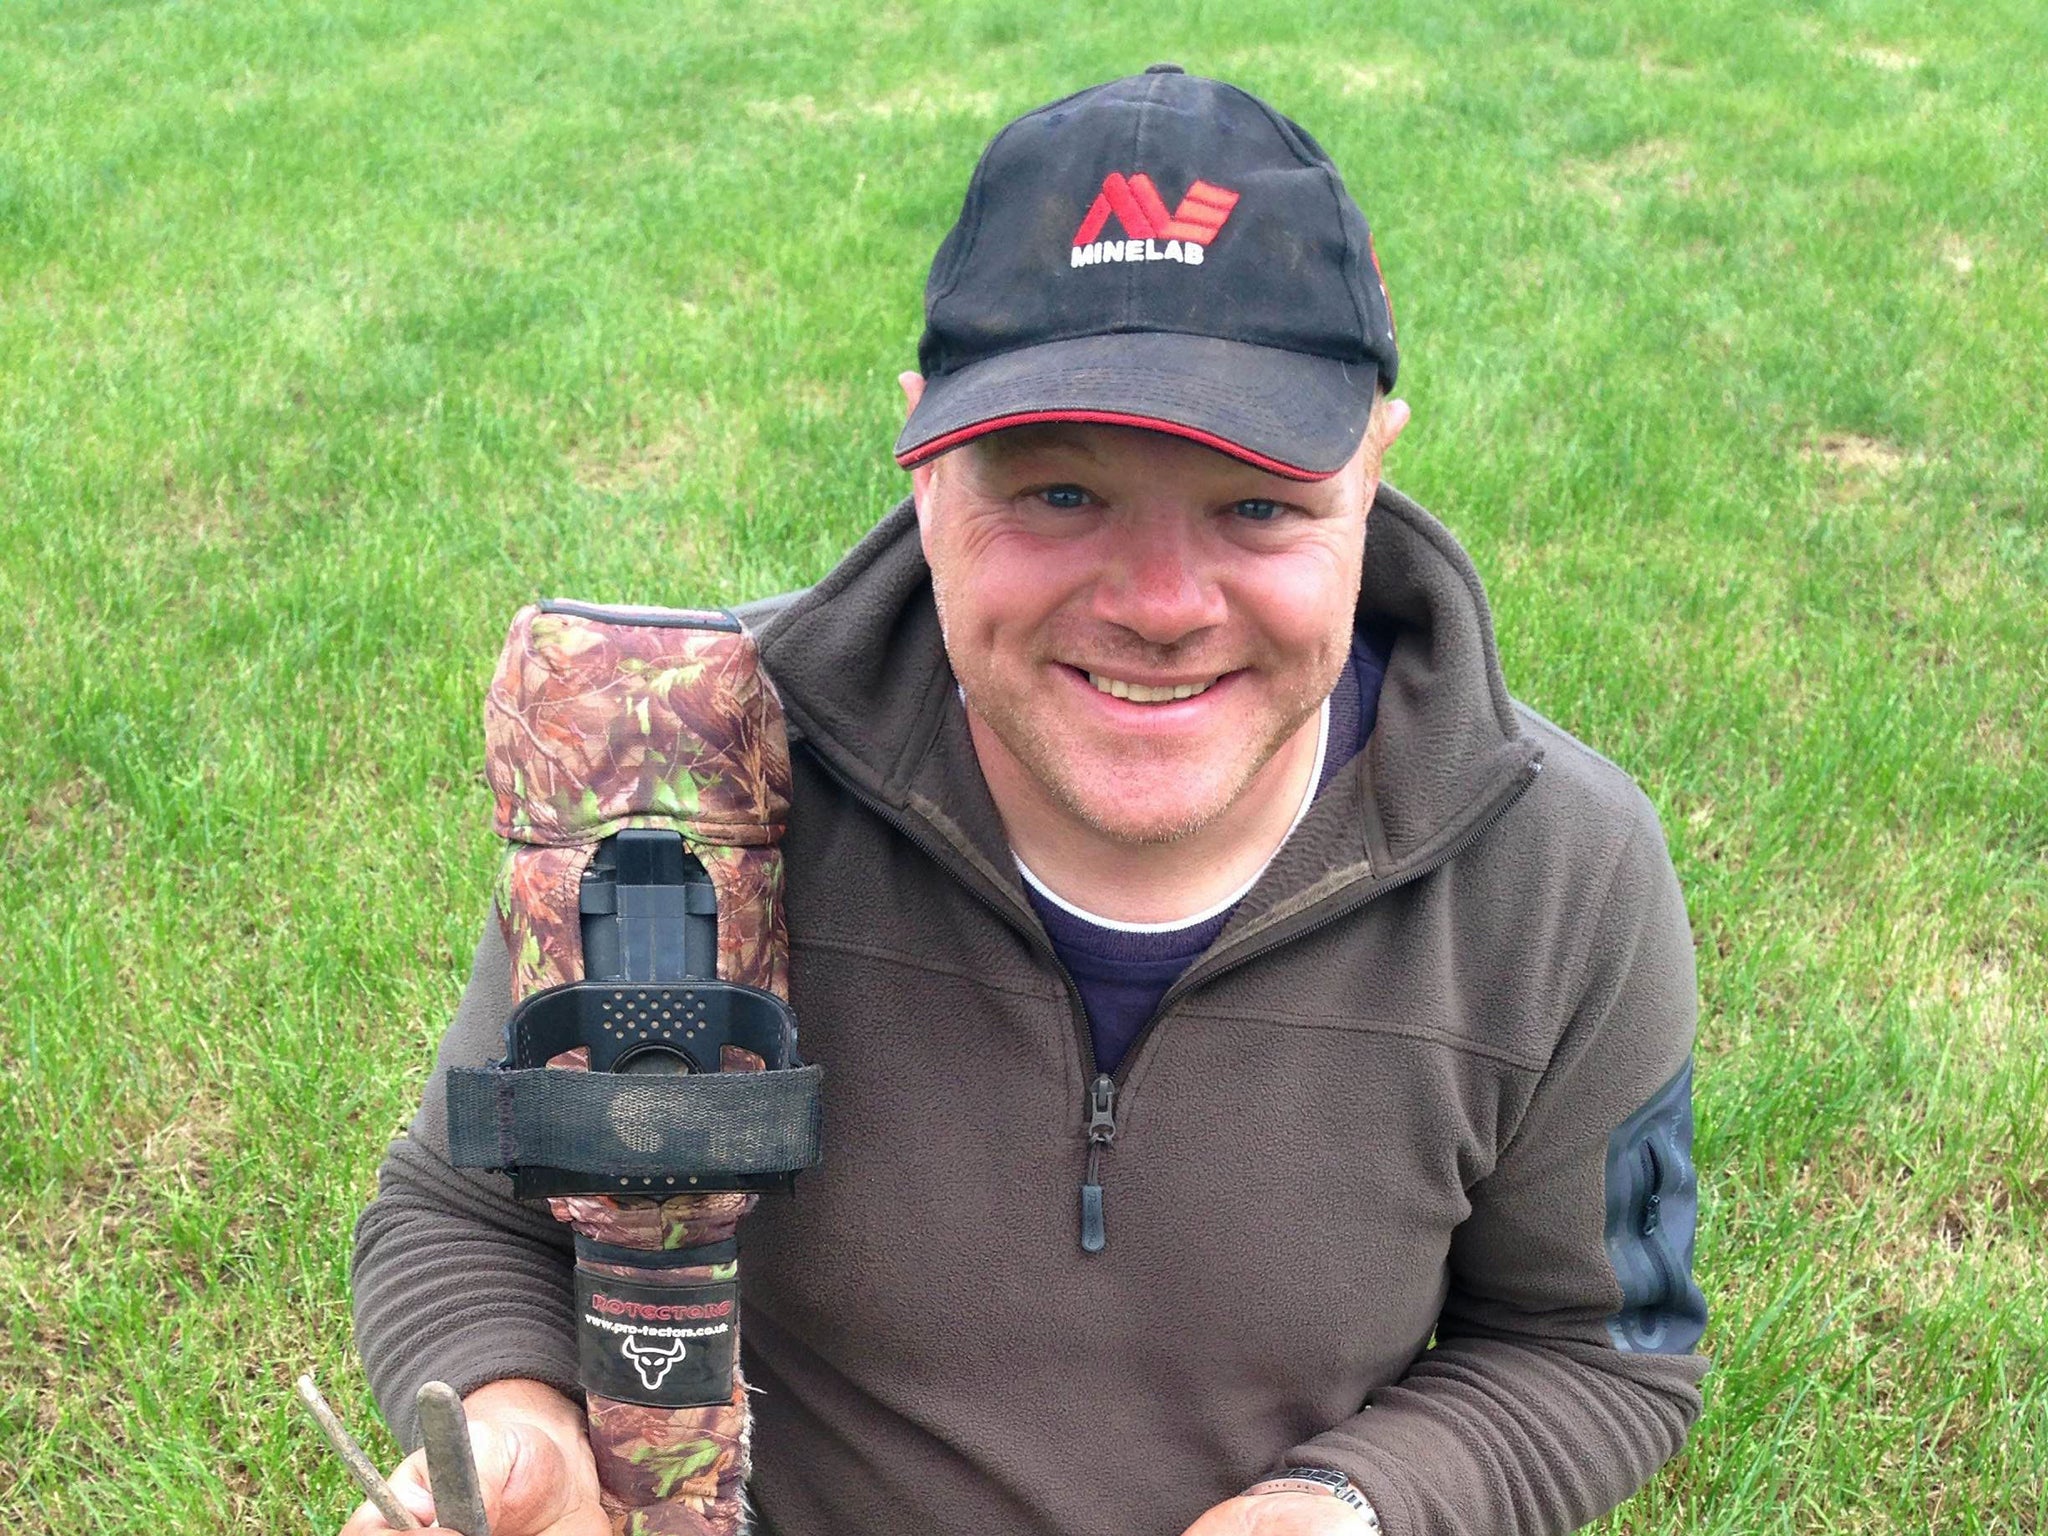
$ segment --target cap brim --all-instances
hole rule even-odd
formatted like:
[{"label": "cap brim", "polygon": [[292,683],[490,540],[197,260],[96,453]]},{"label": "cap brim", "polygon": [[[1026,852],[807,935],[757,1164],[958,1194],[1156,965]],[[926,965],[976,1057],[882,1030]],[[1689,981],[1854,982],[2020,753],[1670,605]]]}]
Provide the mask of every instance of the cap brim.
[{"label": "cap brim", "polygon": [[1378,373],[1371,361],[1351,363],[1273,348],[1189,334],[1144,332],[1079,337],[1009,351],[927,381],[926,390],[896,442],[896,459],[907,469],[984,434],[1015,426],[1046,422],[1082,422],[1138,427],[1188,438],[1274,474],[1298,480],[1318,480],[1338,472],[1356,452],[1370,416]]}]

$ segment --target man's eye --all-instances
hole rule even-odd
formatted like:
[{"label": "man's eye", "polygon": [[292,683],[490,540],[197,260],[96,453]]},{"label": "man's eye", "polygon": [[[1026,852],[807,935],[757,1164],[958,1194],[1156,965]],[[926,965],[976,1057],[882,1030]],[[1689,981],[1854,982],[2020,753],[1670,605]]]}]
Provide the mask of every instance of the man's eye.
[{"label": "man's eye", "polygon": [[1076,509],[1087,504],[1090,496],[1085,489],[1074,485],[1055,485],[1041,490],[1038,494],[1048,505],[1062,509]]},{"label": "man's eye", "polygon": [[1251,498],[1235,502],[1232,509],[1237,516],[1247,521],[1264,522],[1272,520],[1281,513],[1281,505],[1275,501],[1259,498]]}]

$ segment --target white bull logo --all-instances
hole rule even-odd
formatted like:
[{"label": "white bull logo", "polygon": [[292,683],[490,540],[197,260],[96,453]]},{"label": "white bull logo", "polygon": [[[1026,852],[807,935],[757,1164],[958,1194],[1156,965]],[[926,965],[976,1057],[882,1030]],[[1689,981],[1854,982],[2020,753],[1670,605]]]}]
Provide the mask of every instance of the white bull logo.
[{"label": "white bull logo", "polygon": [[668,1338],[659,1349],[643,1343],[638,1335],[626,1337],[622,1345],[623,1354],[632,1361],[645,1389],[651,1392],[657,1390],[670,1369],[684,1358],[686,1350],[684,1341],[679,1338]]}]

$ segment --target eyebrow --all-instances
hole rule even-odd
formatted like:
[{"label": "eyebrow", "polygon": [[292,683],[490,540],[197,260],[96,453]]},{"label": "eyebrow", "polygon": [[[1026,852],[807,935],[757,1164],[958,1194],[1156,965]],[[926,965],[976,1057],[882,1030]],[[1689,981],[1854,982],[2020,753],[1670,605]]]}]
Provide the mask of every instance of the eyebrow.
[{"label": "eyebrow", "polygon": [[1063,423],[1045,422],[1027,424],[1000,430],[973,440],[980,450],[991,457],[1001,460],[1048,449],[1063,449],[1100,464],[1102,456],[1089,442],[1086,436]]}]

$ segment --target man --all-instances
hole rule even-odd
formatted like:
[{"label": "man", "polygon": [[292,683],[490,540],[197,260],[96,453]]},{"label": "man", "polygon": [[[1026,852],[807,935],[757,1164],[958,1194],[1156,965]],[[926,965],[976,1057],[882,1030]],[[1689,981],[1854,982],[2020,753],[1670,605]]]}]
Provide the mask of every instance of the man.
[{"label": "man", "polygon": [[[920,1532],[1304,1536],[1567,1531],[1610,1509],[1677,1449],[1697,1412],[1704,1305],[1692,1282],[1689,1055],[1696,1003],[1688,927],[1653,811],[1625,775],[1508,698],[1476,574],[1447,532],[1378,478],[1403,425],[1392,320],[1364,221],[1315,141],[1251,96],[1163,65],[1030,113],[992,141],[930,276],[926,329],[898,453],[915,493],[814,590],[756,620],[793,729],[797,779],[787,848],[794,1007],[827,1078],[827,1163],[749,1219],[745,1330],[756,1412],[753,1493],[763,1528],[787,1536]],[[378,1395],[406,1438],[412,1389],[437,1374],[466,1391],[499,1536],[605,1531],[578,1413],[563,1231],[450,1167],[436,1083],[358,1228],[357,1334]],[[489,924],[441,1066],[492,1059],[509,1005],[504,951]]]}]

